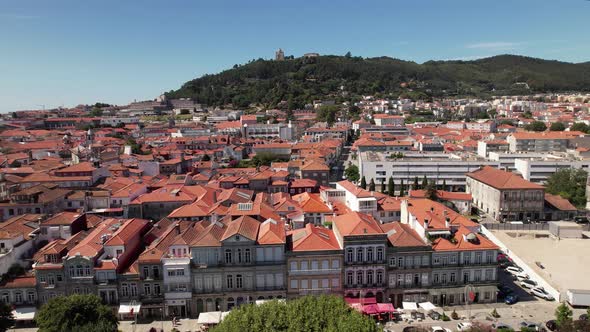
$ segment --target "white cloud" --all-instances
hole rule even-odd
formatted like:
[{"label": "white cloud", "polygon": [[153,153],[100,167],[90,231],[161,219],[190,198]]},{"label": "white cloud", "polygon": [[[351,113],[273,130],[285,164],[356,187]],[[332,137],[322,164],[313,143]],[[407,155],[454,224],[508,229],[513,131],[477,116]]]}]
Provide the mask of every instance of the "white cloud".
[{"label": "white cloud", "polygon": [[475,43],[467,45],[466,44],[466,48],[471,49],[489,50],[494,51],[500,51],[513,50],[518,48],[523,45],[521,44],[523,43],[513,42],[483,42],[479,43]]}]

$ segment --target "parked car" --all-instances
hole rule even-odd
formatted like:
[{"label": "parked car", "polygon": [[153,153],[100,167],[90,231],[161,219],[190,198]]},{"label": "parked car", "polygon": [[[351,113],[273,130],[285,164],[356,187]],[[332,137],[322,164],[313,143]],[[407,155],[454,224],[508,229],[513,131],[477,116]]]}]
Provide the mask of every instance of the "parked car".
[{"label": "parked car", "polygon": [[550,320],[546,322],[545,326],[546,326],[548,330],[553,331],[555,331],[557,328],[557,324],[555,320]]},{"label": "parked car", "polygon": [[513,294],[507,295],[504,301],[505,303],[510,305],[513,304],[517,303],[519,299],[517,295]]},{"label": "parked car", "polygon": [[419,319],[423,320],[425,319],[425,315],[422,312],[414,311],[412,313],[411,311],[411,316],[413,320]]},{"label": "parked car", "polygon": [[499,291],[507,295],[514,293],[514,291],[511,287],[504,285],[499,285],[498,287]]},{"label": "parked car", "polygon": [[520,267],[516,266],[510,266],[506,268],[505,271],[512,274],[515,274],[523,272],[523,271]]},{"label": "parked car", "polygon": [[431,328],[431,332],[453,332],[450,329],[441,327],[439,326],[434,326]]},{"label": "parked car", "polygon": [[494,331],[513,331],[513,328],[509,325],[504,323],[498,322],[500,323],[496,323],[492,324],[492,327]]},{"label": "parked car", "polygon": [[528,279],[524,279],[520,281],[520,283],[521,287],[526,288],[532,289],[533,288],[537,287],[538,285],[535,281]]},{"label": "parked car", "polygon": [[431,319],[435,320],[439,320],[441,317],[440,313],[439,313],[436,311],[432,310],[428,312],[428,315]]},{"label": "parked car", "polygon": [[537,324],[530,322],[529,322],[524,321],[520,323],[520,327],[522,328],[525,327],[531,329],[535,331],[539,331],[539,326]]},{"label": "parked car", "polygon": [[422,327],[410,326],[406,326],[408,327],[404,327],[402,331],[405,332],[427,332],[426,328]]},{"label": "parked car", "polygon": [[467,331],[471,330],[472,326],[472,323],[468,322],[459,322],[457,325],[457,331]]},{"label": "parked car", "polygon": [[527,279],[529,279],[529,275],[523,272],[518,273],[512,274],[513,278],[513,280],[521,281]]},{"label": "parked car", "polygon": [[548,301],[553,301],[554,299],[554,297],[552,296],[543,289],[545,288],[539,287],[534,287],[536,288],[532,288],[531,291],[530,291],[532,295],[542,298]]}]

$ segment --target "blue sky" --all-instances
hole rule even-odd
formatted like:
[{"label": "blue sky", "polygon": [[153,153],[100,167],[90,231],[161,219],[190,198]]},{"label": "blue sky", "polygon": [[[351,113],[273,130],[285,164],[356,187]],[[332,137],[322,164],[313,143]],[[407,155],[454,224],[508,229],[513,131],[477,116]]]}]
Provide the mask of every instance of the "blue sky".
[{"label": "blue sky", "polygon": [[299,56],[306,52],[318,52],[322,54],[345,54],[348,50],[354,55],[369,57],[384,55],[419,62],[435,59],[471,59],[508,53],[574,62],[590,61],[590,0],[389,0],[337,1],[313,0],[290,2],[272,0],[212,1],[188,0],[106,0],[94,1],[0,0],[0,112],[46,107],[67,106],[98,101],[121,104],[136,100],[152,99],[162,92],[177,88],[186,81],[206,73],[214,73],[254,58],[271,58],[278,47],[284,48],[286,54]]}]

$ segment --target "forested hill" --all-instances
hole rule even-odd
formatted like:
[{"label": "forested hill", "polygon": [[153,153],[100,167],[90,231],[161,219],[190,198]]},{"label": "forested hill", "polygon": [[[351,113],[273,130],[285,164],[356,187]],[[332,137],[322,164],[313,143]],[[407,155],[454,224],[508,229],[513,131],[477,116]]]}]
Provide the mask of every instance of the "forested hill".
[{"label": "forested hill", "polygon": [[237,107],[246,107],[251,104],[259,104],[272,108],[282,101],[287,101],[292,108],[299,107],[316,99],[354,100],[364,94],[403,96],[414,98],[424,98],[449,95],[486,97],[491,95],[524,94],[547,92],[590,91],[590,62],[576,64],[510,55],[502,55],[472,61],[431,61],[421,64],[387,57],[367,58],[344,56],[322,56],[310,59],[299,58],[282,61],[256,60],[213,75],[207,75],[187,82],[180,89],[166,93],[171,98],[190,97],[205,105],[214,106],[232,104]]}]

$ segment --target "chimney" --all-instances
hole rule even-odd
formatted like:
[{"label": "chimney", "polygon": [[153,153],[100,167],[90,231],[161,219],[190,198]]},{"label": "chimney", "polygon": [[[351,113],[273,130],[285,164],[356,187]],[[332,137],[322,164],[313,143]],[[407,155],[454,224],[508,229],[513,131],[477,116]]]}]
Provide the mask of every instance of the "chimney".
[{"label": "chimney", "polygon": [[176,223],[175,228],[177,234],[180,234],[181,233],[180,224],[178,223]]},{"label": "chimney", "polygon": [[434,211],[434,207],[433,206],[430,208],[430,212],[433,213]]},{"label": "chimney", "polygon": [[428,219],[424,219],[424,228],[427,229],[428,229],[429,225],[429,223]]},{"label": "chimney", "polygon": [[450,219],[451,218],[447,217],[445,219],[445,227],[448,228],[450,227]]}]

